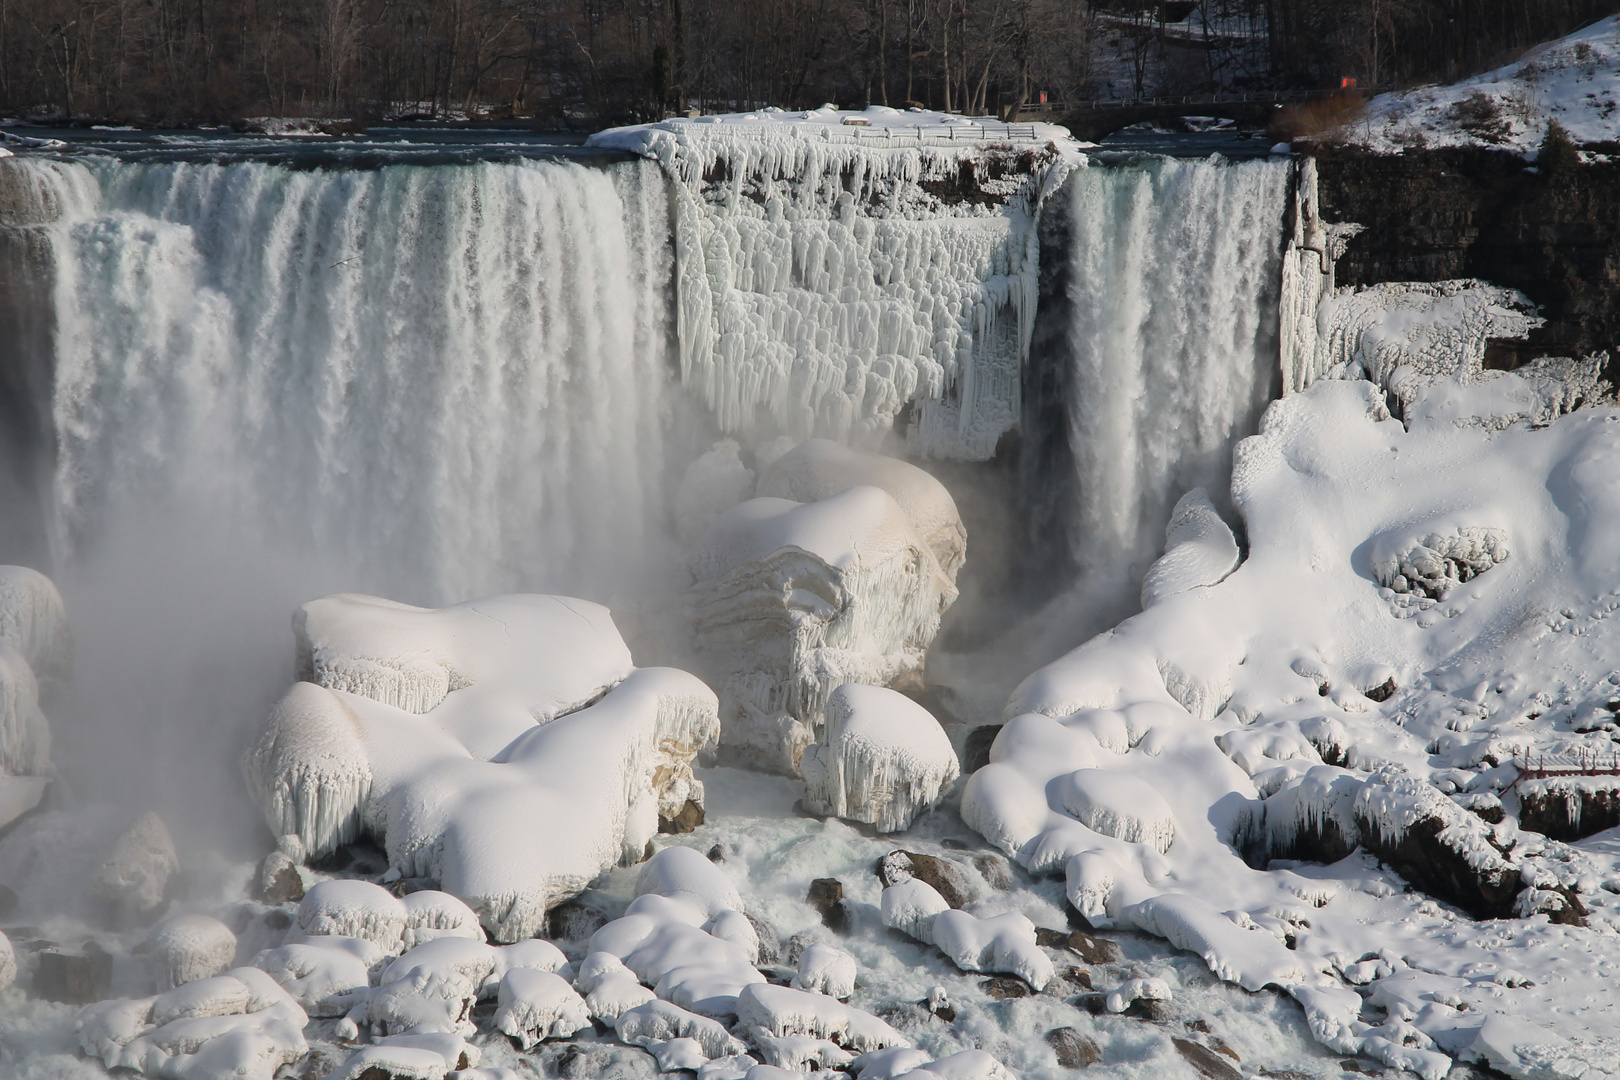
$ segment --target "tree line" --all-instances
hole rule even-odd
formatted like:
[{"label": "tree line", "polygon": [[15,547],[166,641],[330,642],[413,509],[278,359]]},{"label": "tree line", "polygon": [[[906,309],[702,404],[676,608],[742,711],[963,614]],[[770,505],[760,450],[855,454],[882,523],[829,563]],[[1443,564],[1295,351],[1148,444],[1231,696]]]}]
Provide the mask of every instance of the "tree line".
[{"label": "tree line", "polygon": [[1354,77],[1363,88],[1453,79],[1510,59],[1515,52],[1613,12],[1612,0],[0,0],[0,112],[11,115],[155,123],[227,122],[255,116],[303,116],[367,121],[399,117],[516,119],[547,127],[590,128],[684,112],[886,104],[981,114],[1005,113],[1038,101],[1073,103],[1155,93],[1321,89]]}]

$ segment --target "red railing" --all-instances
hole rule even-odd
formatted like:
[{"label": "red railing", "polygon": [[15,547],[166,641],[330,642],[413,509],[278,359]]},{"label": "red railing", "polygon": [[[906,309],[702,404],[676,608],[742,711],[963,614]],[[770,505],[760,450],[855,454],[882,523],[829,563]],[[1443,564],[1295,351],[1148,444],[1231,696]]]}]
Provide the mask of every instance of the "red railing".
[{"label": "red railing", "polygon": [[1521,756],[1516,753],[1513,759],[1514,766],[1520,771],[1510,788],[1521,781],[1580,776],[1620,776],[1620,751],[1613,753],[1605,760],[1597,750],[1587,751],[1583,750],[1571,760],[1568,756],[1556,756],[1550,761],[1545,753],[1534,757],[1527,751]]}]

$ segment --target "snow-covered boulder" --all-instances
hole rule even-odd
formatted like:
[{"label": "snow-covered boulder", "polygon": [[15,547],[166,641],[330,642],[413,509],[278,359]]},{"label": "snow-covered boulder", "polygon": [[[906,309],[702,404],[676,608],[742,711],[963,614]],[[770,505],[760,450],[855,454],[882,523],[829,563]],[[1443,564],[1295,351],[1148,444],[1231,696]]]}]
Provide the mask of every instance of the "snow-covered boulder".
[{"label": "snow-covered boulder", "polygon": [[932,944],[932,924],[935,916],[951,909],[949,904],[937,890],[919,878],[908,878],[884,889],[880,901],[881,914],[885,925],[898,930],[917,940]]},{"label": "snow-covered boulder", "polygon": [[10,940],[4,933],[0,931],[0,991],[4,991],[14,983],[18,972],[18,967],[14,948]]},{"label": "snow-covered boulder", "polygon": [[179,859],[172,839],[161,818],[154,812],[149,811],[139,817],[116,841],[108,857],[97,869],[91,880],[91,892],[107,907],[115,924],[133,924],[148,918],[165,903],[169,881],[180,869]]},{"label": "snow-covered boulder", "polygon": [[1040,991],[1054,976],[1053,964],[1037,943],[1035,926],[1026,916],[1013,912],[985,917],[950,908],[938,891],[918,878],[910,878],[885,888],[880,903],[885,925],[897,929],[919,941],[936,946],[962,970],[1006,973],[1018,976]]},{"label": "snow-covered boulder", "polygon": [[840,1000],[847,1000],[854,992],[858,970],[855,958],[842,949],[823,943],[814,943],[804,950],[791,985],[795,988],[819,993]]},{"label": "snow-covered boulder", "polygon": [[306,936],[334,936],[360,938],[377,946],[383,953],[396,955],[402,951],[401,941],[410,916],[403,902],[381,886],[362,880],[335,879],[318,883],[307,891],[297,910],[296,923],[299,931]]},{"label": "snow-covered boulder", "polygon": [[[305,604],[296,620],[301,674],[307,675],[279,702],[243,760],[249,788],[275,834],[297,833],[313,858],[367,831],[382,840],[393,867],[405,875],[437,878],[445,890],[466,903],[496,940],[515,941],[536,935],[549,907],[574,895],[606,868],[639,855],[663,816],[675,817],[688,802],[702,803],[702,784],[691,775],[691,759],[719,735],[714,694],[694,677],[671,669],[634,669],[606,608],[565,597],[514,595],[475,601],[436,611],[346,594]],[[443,933],[471,934],[463,913],[440,904],[413,917],[401,906],[399,934],[413,942]],[[534,831],[517,840],[514,825],[534,822]],[[538,825],[567,820],[568,829]]]},{"label": "snow-covered boulder", "polygon": [[882,687],[847,682],[831,692],[825,710],[825,722],[819,742],[806,749],[800,765],[806,782],[805,805],[809,810],[875,825],[881,833],[907,829],[920,814],[933,806],[961,771],[954,748],[936,719],[925,708],[898,692]]},{"label": "snow-covered boulder", "polygon": [[189,983],[153,998],[108,1000],[84,1008],[74,1024],[84,1053],[100,1060],[110,1069],[128,1069],[151,1077],[182,1078],[227,1076],[244,1080],[270,1080],[278,1069],[303,1057],[308,1050],[302,1032],[309,1017],[267,974],[254,968],[237,968],[220,976]]},{"label": "snow-covered boulder", "polygon": [[556,974],[527,968],[518,968],[508,972],[500,981],[497,1013],[493,1022],[499,1030],[518,1039],[523,1049],[528,1050],[540,1041],[551,1038],[565,1038],[590,1025],[590,1014],[585,1001],[565,980]]},{"label": "snow-covered boulder", "polygon": [[185,914],[166,919],[155,927],[147,942],[149,961],[153,967],[160,990],[166,991],[193,981],[216,976],[232,965],[237,947],[236,937],[226,925],[214,918],[200,914]]},{"label": "snow-covered boulder", "polygon": [[266,972],[294,998],[309,1015],[319,1017],[342,1017],[361,1000],[369,989],[369,967],[365,958],[344,945],[361,939],[338,938],[326,940],[315,938],[306,943],[286,945],[259,953],[253,960],[253,966]]},{"label": "snow-covered boulder", "polygon": [[621,1013],[617,1019],[616,1032],[621,1041],[634,1045],[647,1045],[679,1038],[688,1038],[696,1041],[706,1056],[711,1059],[743,1054],[745,1046],[730,1034],[724,1025],[711,1018],[698,1015],[666,1001],[655,1000]]},{"label": "snow-covered boulder", "polygon": [[827,439],[808,439],[773,460],[768,468],[762,469],[755,492],[757,496],[782,498],[801,503],[816,502],[856,486],[869,485],[883,489],[897,502],[928,545],[940,567],[953,583],[966,557],[966,531],[952,496],[940,481],[922,469],[898,459],[850,447]]},{"label": "snow-covered boulder", "polygon": [[1064,810],[1093,831],[1132,843],[1144,843],[1161,852],[1168,851],[1176,835],[1173,811],[1164,797],[1146,781],[1137,777],[1104,769],[1087,768],[1074,771],[1059,781],[1057,798]]},{"label": "snow-covered boulder", "polygon": [[612,1024],[624,1012],[655,1000],[656,996],[651,990],[641,985],[635,975],[618,957],[606,952],[594,952],[580,963],[573,987],[583,995],[590,1017]]},{"label": "snow-covered boulder", "polygon": [[643,867],[637,880],[637,894],[622,917],[603,926],[591,939],[588,952],[616,956],[642,982],[655,987],[658,997],[705,1016],[726,1016],[735,1011],[737,995],[748,985],[765,981],[755,966],[758,939],[741,908],[740,896],[721,871],[695,850],[675,846],[656,853]]},{"label": "snow-covered boulder", "polygon": [[1232,530],[1221,517],[1203,488],[1192,488],[1176,503],[1166,530],[1165,552],[1150,567],[1144,577],[1141,592],[1141,607],[1148,608],[1170,596],[1219,583],[1238,565],[1240,553]]},{"label": "snow-covered boulder", "polygon": [[18,651],[41,685],[50,688],[60,688],[72,673],[72,644],[64,603],[54,583],[41,572],[21,566],[0,566],[0,639]]},{"label": "snow-covered boulder", "polygon": [[775,1039],[799,1037],[830,1041],[859,1053],[899,1046],[910,1046],[910,1041],[878,1017],[824,994],[760,982],[746,988],[737,999],[737,1024],[760,1049],[766,1050],[764,1035]]},{"label": "snow-covered boulder", "polygon": [[406,914],[406,924],[402,934],[402,945],[407,950],[440,937],[459,937],[482,941],[484,936],[476,913],[458,898],[438,890],[419,890],[400,898]]},{"label": "snow-covered boulder", "polygon": [[702,661],[722,700],[722,743],[742,761],[775,771],[796,773],[805,748],[817,739],[828,694],[845,682],[887,685],[919,674],[942,613],[956,597],[956,588],[898,502],[880,487],[856,486],[812,504],[757,497],[722,514],[688,557],[695,582],[686,595]]}]

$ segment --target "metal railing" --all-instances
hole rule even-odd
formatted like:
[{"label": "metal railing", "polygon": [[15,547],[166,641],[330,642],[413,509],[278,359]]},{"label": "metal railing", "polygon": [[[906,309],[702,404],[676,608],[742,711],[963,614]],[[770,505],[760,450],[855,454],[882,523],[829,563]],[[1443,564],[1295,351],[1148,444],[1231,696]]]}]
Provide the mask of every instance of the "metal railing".
[{"label": "metal railing", "polygon": [[814,136],[819,132],[825,141],[861,144],[973,144],[991,142],[1033,143],[1043,140],[1034,123],[1008,123],[976,118],[963,123],[919,124],[830,124],[784,119],[766,123],[708,123],[693,119],[671,119],[662,121],[660,126],[683,133],[724,132],[726,137],[766,137],[787,127],[801,135]]},{"label": "metal railing", "polygon": [[1620,776],[1620,752],[1613,753],[1606,760],[1595,750],[1581,752],[1573,757],[1566,755],[1554,755],[1551,759],[1545,753],[1533,757],[1527,750],[1522,757],[1516,753],[1512,761],[1519,773],[1510,788],[1522,781],[1587,776]]}]

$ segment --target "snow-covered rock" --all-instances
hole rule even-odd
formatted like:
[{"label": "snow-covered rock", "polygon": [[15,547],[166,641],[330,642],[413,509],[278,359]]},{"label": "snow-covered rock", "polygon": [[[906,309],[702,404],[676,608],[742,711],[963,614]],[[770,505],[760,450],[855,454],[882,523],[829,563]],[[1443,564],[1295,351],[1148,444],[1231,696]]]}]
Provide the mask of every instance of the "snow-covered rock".
[{"label": "snow-covered rock", "polygon": [[1087,768],[1074,771],[1059,781],[1057,798],[1064,810],[1093,831],[1132,843],[1146,844],[1161,852],[1168,851],[1174,841],[1175,823],[1172,809],[1163,796],[1143,779],[1105,769]]},{"label": "snow-covered rock", "polygon": [[[243,762],[249,788],[275,833],[298,833],[312,858],[367,831],[382,839],[391,863],[401,874],[437,878],[447,892],[465,901],[496,940],[516,941],[538,933],[547,908],[575,894],[602,871],[641,852],[661,816],[674,817],[689,800],[701,804],[703,787],[691,774],[692,757],[719,734],[714,695],[694,677],[669,669],[635,669],[606,609],[582,601],[550,596],[499,596],[435,611],[345,594],[305,604],[297,620],[300,670],[313,681],[300,682],[278,703]],[[442,906],[409,927],[412,941],[444,931],[471,933],[464,916]],[[511,836],[512,822],[565,821],[573,827],[541,829],[516,845],[494,839]],[[401,938],[412,920],[400,914]]]},{"label": "snow-covered rock", "polygon": [[574,982],[575,989],[584,995],[585,1004],[591,1017],[612,1024],[624,1012],[656,999],[656,995],[649,989],[641,985],[634,973],[616,956],[607,952],[593,952],[580,963]]},{"label": "snow-covered rock", "polygon": [[18,972],[18,968],[15,950],[10,940],[4,933],[0,931],[0,991],[6,990],[14,983]]},{"label": "snow-covered rock", "polygon": [[326,940],[315,938],[306,943],[286,945],[259,953],[253,960],[253,966],[263,970],[288,992],[309,1015],[317,1017],[343,1016],[363,998],[370,986],[369,967],[366,958],[345,946],[348,942],[370,945],[361,939],[342,938]]},{"label": "snow-covered rock", "polygon": [[908,878],[884,889],[880,902],[881,913],[885,925],[898,930],[917,940],[932,944],[932,925],[936,915],[952,909],[940,893],[930,885],[918,878]]},{"label": "snow-covered rock", "polygon": [[296,923],[300,933],[309,936],[335,936],[359,938],[372,943],[384,953],[396,955],[402,951],[402,938],[410,917],[404,903],[387,890],[370,882],[358,880],[336,879],[318,883],[307,891],[297,910]]},{"label": "snow-covered rock", "polygon": [[811,991],[841,1000],[847,1000],[854,992],[858,970],[855,958],[842,949],[823,943],[813,943],[801,955],[797,971],[792,981],[793,988]]},{"label": "snow-covered rock", "polygon": [[74,1024],[85,1055],[99,1059],[110,1069],[129,1069],[151,1077],[191,1080],[228,1076],[252,1080],[270,1080],[278,1069],[303,1057],[308,1048],[301,1031],[309,1020],[301,1008],[266,974],[254,968],[237,968],[220,976],[189,983],[153,998],[108,1000],[84,1008]]},{"label": "snow-covered rock", "polygon": [[940,568],[953,583],[966,558],[967,533],[951,494],[939,480],[916,466],[893,457],[856,449],[825,439],[808,439],[775,458],[767,468],[762,468],[754,494],[805,503],[817,502],[859,485],[875,486],[889,493],[930,548]]},{"label": "snow-covered rock", "polygon": [[910,1041],[878,1017],[824,994],[759,982],[746,988],[737,999],[737,1021],[752,1042],[765,1052],[768,1063],[772,1054],[767,1040],[799,1037],[830,1041],[858,1053],[910,1045]]},{"label": "snow-covered rock", "polygon": [[[647,861],[637,877],[636,896],[622,917],[597,930],[590,941],[589,954],[606,953],[619,958],[638,980],[654,987],[659,998],[706,1016],[727,1016],[735,1011],[737,995],[748,985],[765,981],[754,965],[758,949],[757,936],[741,910],[741,900],[729,879],[700,853],[682,846],[662,849]],[[611,967],[599,959],[604,973],[611,974]]]},{"label": "snow-covered rock", "polygon": [[63,686],[71,674],[73,649],[64,602],[54,583],[41,572],[21,566],[0,566],[0,640],[17,650],[43,686],[54,689]]},{"label": "snow-covered rock", "polygon": [[881,833],[907,829],[919,815],[934,805],[960,772],[957,755],[942,727],[926,709],[898,692],[883,687],[847,683],[836,688],[828,698],[820,741],[805,750],[800,766],[806,782],[806,809],[874,825]]},{"label": "snow-covered rock", "polygon": [[857,485],[813,504],[758,497],[723,513],[689,557],[695,583],[686,595],[701,655],[722,699],[722,742],[742,761],[777,771],[796,773],[803,751],[818,735],[828,694],[845,682],[886,685],[919,672],[943,611],[956,598],[956,589],[899,503],[881,488]]},{"label": "snow-covered rock", "polygon": [[494,1021],[499,1030],[518,1039],[524,1051],[547,1038],[565,1038],[590,1025],[591,1015],[583,998],[559,975],[528,968],[519,968],[508,972],[500,982],[497,1012]]},{"label": "snow-covered rock", "polygon": [[1014,911],[982,918],[960,909],[938,913],[932,924],[932,943],[961,969],[967,971],[999,972],[1019,976],[1039,992],[1050,982],[1054,974],[1053,962],[1037,944],[1034,924],[1024,915]]},{"label": "snow-covered rock", "polygon": [[139,817],[116,841],[109,856],[96,871],[90,882],[94,895],[110,909],[114,923],[126,924],[138,922],[155,913],[165,902],[169,880],[180,870],[179,858],[172,839],[161,818],[154,812],[149,811]]},{"label": "snow-covered rock", "polygon": [[196,980],[214,977],[233,965],[237,946],[236,936],[221,921],[206,915],[187,914],[171,917],[158,924],[148,939],[148,956],[156,974],[159,989],[165,991]]},{"label": "snow-covered rock", "polygon": [[1220,582],[1238,565],[1240,553],[1231,529],[1220,516],[1204,488],[1193,488],[1177,501],[1166,529],[1165,551],[1150,567],[1143,579],[1141,601],[1143,608],[1148,608],[1170,596]]},{"label": "snow-covered rock", "polygon": [[620,1040],[633,1045],[646,1045],[682,1038],[694,1039],[708,1058],[713,1059],[742,1054],[745,1050],[744,1044],[732,1036],[722,1024],[711,1018],[698,1015],[666,1001],[655,1000],[622,1012],[617,1019],[616,1031]]}]

